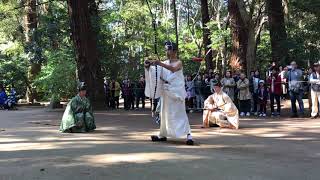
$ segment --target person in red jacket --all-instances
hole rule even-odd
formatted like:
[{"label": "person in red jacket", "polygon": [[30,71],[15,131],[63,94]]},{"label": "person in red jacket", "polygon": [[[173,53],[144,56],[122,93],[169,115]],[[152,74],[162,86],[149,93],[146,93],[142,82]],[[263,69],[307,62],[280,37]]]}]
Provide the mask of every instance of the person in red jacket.
[{"label": "person in red jacket", "polygon": [[[279,74],[278,69],[274,67],[272,70],[270,75],[267,80],[267,84],[269,85],[270,103],[271,109],[271,116],[280,116],[281,107],[280,102],[282,91],[281,77]],[[275,114],[274,106],[276,100],[277,106],[277,111]]]}]

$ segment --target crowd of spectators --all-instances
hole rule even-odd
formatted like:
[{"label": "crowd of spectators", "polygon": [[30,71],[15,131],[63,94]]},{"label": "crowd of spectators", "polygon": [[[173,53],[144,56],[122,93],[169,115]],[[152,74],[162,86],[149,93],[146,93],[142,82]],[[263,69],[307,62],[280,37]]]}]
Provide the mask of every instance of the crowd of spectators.
[{"label": "crowd of spectators", "polygon": [[[316,70],[320,71],[320,67],[318,63],[315,64],[307,70],[300,69],[295,62],[291,62],[291,64],[285,67],[276,65],[276,63],[272,63],[272,64],[266,73],[262,73],[257,70],[251,72],[248,78],[245,73],[238,71],[227,71],[222,76],[218,73],[211,70],[205,74],[197,75],[193,77],[189,75],[186,78],[186,90],[188,95],[186,99],[186,105],[189,112],[198,111],[202,111],[203,107],[203,102],[207,97],[213,93],[212,83],[215,79],[221,82],[223,90],[234,102],[238,108],[241,116],[252,116],[252,115],[264,117],[268,114],[271,116],[280,116],[281,112],[281,100],[290,98],[291,102],[291,117],[305,116],[305,111],[303,99],[307,94],[309,97],[310,106],[313,110],[312,117],[318,116],[318,102],[320,99],[320,77]],[[267,113],[267,105],[270,105],[270,113]],[[297,110],[296,103],[297,101],[299,105],[299,111]]]},{"label": "crowd of spectators", "polygon": [[123,98],[124,102],[124,109],[127,110],[139,109],[141,107],[143,110],[145,107],[145,99],[146,99],[144,91],[145,91],[145,81],[143,76],[140,76],[139,80],[135,82],[132,81],[128,78],[126,78],[120,83],[115,80],[111,80],[105,79],[104,83],[105,97],[105,102],[108,110],[109,109],[119,109],[120,104],[119,102],[120,98]]}]

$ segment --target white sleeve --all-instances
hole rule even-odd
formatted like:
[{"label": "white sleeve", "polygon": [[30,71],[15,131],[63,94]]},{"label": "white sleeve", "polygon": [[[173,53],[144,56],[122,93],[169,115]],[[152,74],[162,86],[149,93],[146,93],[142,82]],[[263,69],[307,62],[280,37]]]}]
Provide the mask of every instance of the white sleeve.
[{"label": "white sleeve", "polygon": [[145,90],[145,96],[154,99],[154,98],[156,99],[160,97],[162,93],[162,83],[160,79],[161,68],[163,67],[157,66],[157,72],[155,66],[152,66],[148,68],[145,68],[145,79],[146,83]]},{"label": "white sleeve", "polygon": [[311,84],[315,84],[320,83],[320,80],[319,79],[315,79],[313,75],[311,75],[309,79],[309,80]]}]

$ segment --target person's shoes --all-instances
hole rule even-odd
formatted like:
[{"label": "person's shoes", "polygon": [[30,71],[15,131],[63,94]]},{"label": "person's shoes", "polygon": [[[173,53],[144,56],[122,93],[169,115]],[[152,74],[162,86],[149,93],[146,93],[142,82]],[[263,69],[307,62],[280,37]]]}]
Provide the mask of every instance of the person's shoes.
[{"label": "person's shoes", "polygon": [[194,141],[192,139],[188,139],[186,142],[187,145],[194,145]]},{"label": "person's shoes", "polygon": [[241,117],[245,116],[245,114],[246,113],[242,112],[240,114]]},{"label": "person's shoes", "polygon": [[319,116],[311,116],[310,119],[315,119]]},{"label": "person's shoes", "polygon": [[266,113],[265,114],[264,112],[263,117],[266,117]]},{"label": "person's shoes", "polygon": [[300,117],[296,114],[294,114],[290,116],[292,117],[290,118],[296,118]]},{"label": "person's shoes", "polygon": [[152,137],[151,135],[151,140],[154,142],[167,141],[167,138],[165,137],[159,137],[155,135],[153,135]]},{"label": "person's shoes", "polygon": [[259,117],[262,117],[264,115],[261,113],[260,112]]},{"label": "person's shoes", "polygon": [[249,111],[248,113],[247,111],[246,116],[249,117],[250,115]]}]

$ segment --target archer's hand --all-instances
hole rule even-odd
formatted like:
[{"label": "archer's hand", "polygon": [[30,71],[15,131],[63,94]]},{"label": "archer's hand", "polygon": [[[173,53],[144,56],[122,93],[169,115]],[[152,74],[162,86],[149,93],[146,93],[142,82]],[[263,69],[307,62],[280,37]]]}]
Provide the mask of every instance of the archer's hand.
[{"label": "archer's hand", "polygon": [[152,64],[156,65],[160,65],[161,62],[158,60],[156,60],[152,62],[154,63]]},{"label": "archer's hand", "polygon": [[146,60],[144,63],[145,68],[149,68],[152,64],[153,63],[152,60]]}]

